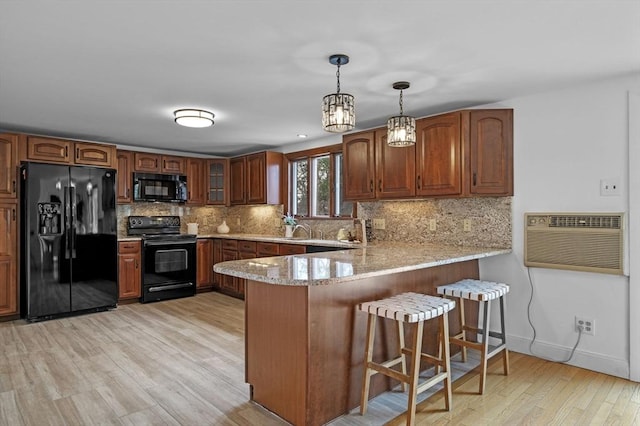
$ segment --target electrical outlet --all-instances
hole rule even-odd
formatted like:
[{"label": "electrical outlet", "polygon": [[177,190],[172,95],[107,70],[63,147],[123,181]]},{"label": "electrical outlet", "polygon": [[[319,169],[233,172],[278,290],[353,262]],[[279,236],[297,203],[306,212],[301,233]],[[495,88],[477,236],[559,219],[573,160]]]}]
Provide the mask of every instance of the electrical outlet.
[{"label": "electrical outlet", "polygon": [[436,219],[430,219],[429,222],[429,230],[431,231],[435,231],[436,229]]},{"label": "electrical outlet", "polygon": [[470,232],[471,230],[471,219],[464,219],[463,222],[463,230],[466,232]]},{"label": "electrical outlet", "polygon": [[240,226],[241,225],[241,221],[239,215],[236,220],[236,225]]},{"label": "electrical outlet", "polygon": [[374,218],[373,221],[373,228],[375,229],[384,230],[385,228],[385,219],[383,218],[377,218],[379,219]]},{"label": "electrical outlet", "polygon": [[575,319],[575,329],[578,333],[580,327],[582,327],[582,334],[590,335],[595,336],[595,320],[576,316]]},{"label": "electrical outlet", "polygon": [[620,178],[610,178],[608,179],[600,179],[600,196],[621,196],[620,182]]}]

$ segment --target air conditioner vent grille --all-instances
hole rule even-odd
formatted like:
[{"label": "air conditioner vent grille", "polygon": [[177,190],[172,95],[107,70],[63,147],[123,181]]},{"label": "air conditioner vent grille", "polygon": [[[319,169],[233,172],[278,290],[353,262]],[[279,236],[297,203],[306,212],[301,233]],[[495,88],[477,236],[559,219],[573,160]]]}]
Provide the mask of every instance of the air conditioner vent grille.
[{"label": "air conditioner vent grille", "polygon": [[587,216],[567,215],[551,215],[549,218],[549,226],[552,227],[575,228],[590,228],[613,229],[621,229],[621,216],[607,216],[591,215]]},{"label": "air conditioner vent grille", "polygon": [[525,265],[530,266],[618,274],[623,274],[623,213],[587,214],[525,213]]}]

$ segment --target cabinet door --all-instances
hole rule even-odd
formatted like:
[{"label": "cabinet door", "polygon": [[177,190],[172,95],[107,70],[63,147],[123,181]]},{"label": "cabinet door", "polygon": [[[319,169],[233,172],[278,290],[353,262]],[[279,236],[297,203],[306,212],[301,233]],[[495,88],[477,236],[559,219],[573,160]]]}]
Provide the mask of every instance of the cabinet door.
[{"label": "cabinet door", "polygon": [[88,143],[76,142],[74,145],[74,163],[81,165],[89,165],[103,167],[113,167],[114,163],[114,159],[116,152],[115,146],[105,145],[93,143]]},{"label": "cabinet door", "polygon": [[224,159],[218,159],[214,160],[208,160],[207,164],[208,168],[207,189],[207,204],[220,205],[225,205],[227,200],[228,183],[228,160]]},{"label": "cabinet door", "polygon": [[133,159],[133,152],[128,151],[117,150],[117,203],[121,204],[130,203],[132,202],[131,194]]},{"label": "cabinet door", "polygon": [[[230,275],[222,274],[220,284],[221,289],[235,293],[239,292],[238,291],[238,279]],[[230,261],[238,259],[238,255],[237,251],[233,250],[222,250],[222,261]]]},{"label": "cabinet door", "polygon": [[160,155],[156,154],[153,154],[137,152],[134,155],[134,171],[139,172],[152,172],[150,173],[160,172]]},{"label": "cabinet door", "polygon": [[212,277],[213,275],[212,265],[213,267],[213,241],[210,239],[197,239],[197,289],[206,288],[210,288],[213,283]]},{"label": "cabinet door", "polygon": [[387,144],[387,133],[386,129],[375,130],[375,136],[376,144],[375,148],[376,174],[376,188],[377,198],[387,198],[410,197],[415,195],[415,146],[394,147]]},{"label": "cabinet door", "polygon": [[184,175],[186,171],[185,161],[185,157],[167,156],[163,155],[161,158],[162,165],[161,170],[164,173],[177,174]]},{"label": "cabinet door", "polygon": [[246,204],[259,204],[266,203],[266,157],[265,152],[246,156]]},{"label": "cabinet door", "polygon": [[17,300],[17,290],[18,286],[17,279],[17,203],[0,203],[0,315],[9,315],[18,313]]},{"label": "cabinet door", "polygon": [[302,254],[306,253],[306,248],[304,245],[288,244],[280,244],[279,249],[279,254],[282,255],[287,255]]},{"label": "cabinet door", "polygon": [[494,110],[471,110],[469,121],[470,165],[470,194],[485,195],[513,195],[513,109],[496,109]]},{"label": "cabinet door", "polygon": [[461,113],[452,113],[418,120],[416,124],[416,195],[421,196],[456,195],[462,194],[462,158]]},{"label": "cabinet door", "polygon": [[355,134],[347,135],[343,137],[343,157],[344,161],[343,172],[345,192],[345,200],[356,200],[375,199],[375,188],[374,183],[376,178],[375,173],[374,138],[374,131],[369,131]]},{"label": "cabinet door", "polygon": [[205,160],[197,158],[187,158],[186,161],[187,166],[186,170],[188,194],[187,204],[194,205],[204,205],[205,191],[204,185],[205,183],[205,174],[204,170]]},{"label": "cabinet door", "polygon": [[124,299],[139,298],[141,295],[141,243],[135,242],[118,242],[118,277],[119,299]]},{"label": "cabinet door", "polygon": [[17,199],[17,192],[18,140],[18,136],[10,134],[0,134],[0,198]]},{"label": "cabinet door", "polygon": [[[216,263],[222,262],[222,239],[213,239],[213,265],[218,264]],[[221,286],[221,281],[222,275],[216,272],[213,272],[213,285],[218,288],[222,287]]]},{"label": "cabinet door", "polygon": [[43,161],[53,163],[63,163],[67,164],[71,163],[71,155],[73,148],[73,142],[59,139],[46,138],[40,137],[29,136],[27,140],[27,159],[32,160]]},{"label": "cabinet door", "polygon": [[237,204],[246,204],[247,202],[245,188],[245,181],[246,157],[238,157],[230,159],[230,202],[232,205]]}]

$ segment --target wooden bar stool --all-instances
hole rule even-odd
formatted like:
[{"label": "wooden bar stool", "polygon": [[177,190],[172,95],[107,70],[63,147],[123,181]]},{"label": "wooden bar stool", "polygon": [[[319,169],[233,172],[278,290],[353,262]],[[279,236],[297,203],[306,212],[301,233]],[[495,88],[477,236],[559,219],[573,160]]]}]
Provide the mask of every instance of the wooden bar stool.
[{"label": "wooden bar stool", "polygon": [[[455,307],[455,302],[444,298],[415,293],[404,293],[389,298],[360,304],[358,309],[368,313],[367,338],[365,349],[365,364],[360,412],[363,416],[366,412],[368,400],[370,381],[371,376],[379,373],[400,381],[403,385],[403,391],[405,383],[409,385],[407,416],[406,425],[413,425],[415,421],[416,402],[418,394],[444,380],[445,404],[447,412],[451,406],[451,382],[449,352],[449,341],[448,312]],[[376,321],[377,317],[389,318],[397,321],[399,336],[399,357],[378,363],[372,361]],[[439,318],[440,346],[437,357],[422,353],[422,344],[424,321]],[[419,385],[420,365],[421,358],[437,366],[435,374]],[[416,329],[411,348],[405,347],[403,323],[416,323]],[[411,355],[411,364],[408,375],[406,369],[406,355]],[[390,368],[401,363],[401,371]],[[420,354],[420,356],[412,356],[414,354]]]},{"label": "wooden bar stool", "polygon": [[[502,353],[504,374],[509,375],[509,367],[508,350],[506,346],[505,315],[505,297],[510,288],[507,284],[471,279],[465,279],[452,284],[437,287],[437,293],[448,297],[457,298],[461,330],[458,334],[451,336],[450,340],[451,344],[459,345],[462,349],[462,361],[466,362],[467,348],[478,350],[481,355],[479,393],[484,395],[488,359],[499,353]],[[483,319],[481,328],[471,327],[465,324],[464,300],[478,301],[483,309]],[[490,300],[499,299],[501,332],[489,331],[490,307]],[[483,336],[481,343],[469,341],[467,337],[466,331],[475,332]],[[489,337],[499,338],[501,343],[489,351]]]}]

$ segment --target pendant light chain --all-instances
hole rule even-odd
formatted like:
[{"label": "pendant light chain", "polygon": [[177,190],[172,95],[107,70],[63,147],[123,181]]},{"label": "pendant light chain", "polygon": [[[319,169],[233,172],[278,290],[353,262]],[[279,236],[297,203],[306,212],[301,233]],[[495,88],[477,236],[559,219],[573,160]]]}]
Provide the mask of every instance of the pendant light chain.
[{"label": "pendant light chain", "polygon": [[337,69],[336,73],[337,83],[337,89],[336,93],[339,94],[340,92],[340,68],[341,62],[339,58],[337,61]]},{"label": "pendant light chain", "polygon": [[401,116],[404,115],[403,112],[403,91],[401,88],[400,92],[399,101],[400,110],[400,114]]}]

